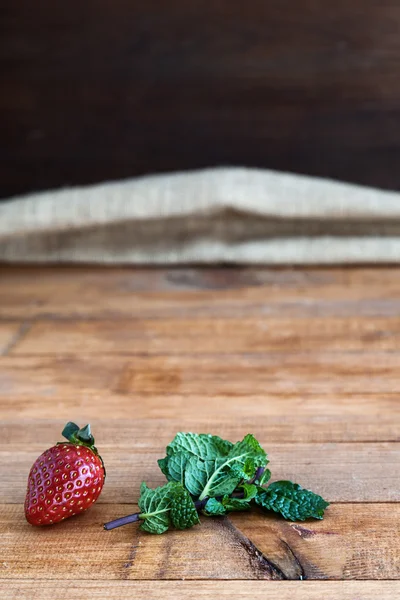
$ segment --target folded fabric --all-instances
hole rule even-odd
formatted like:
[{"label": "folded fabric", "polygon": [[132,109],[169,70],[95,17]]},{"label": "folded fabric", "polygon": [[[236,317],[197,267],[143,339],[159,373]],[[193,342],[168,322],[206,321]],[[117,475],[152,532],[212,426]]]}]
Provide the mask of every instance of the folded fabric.
[{"label": "folded fabric", "polygon": [[304,176],[255,169],[233,168],[218,168],[198,171],[149,176],[128,180],[33,194],[0,203],[0,262],[65,262],[155,264],[194,263],[314,264],[383,262],[396,262],[400,260],[400,193],[380,190]]}]

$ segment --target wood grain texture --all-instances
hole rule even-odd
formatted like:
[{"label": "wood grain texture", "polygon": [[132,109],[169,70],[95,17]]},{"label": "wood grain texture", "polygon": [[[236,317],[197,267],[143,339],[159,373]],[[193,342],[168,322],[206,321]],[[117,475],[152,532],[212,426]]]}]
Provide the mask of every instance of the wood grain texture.
[{"label": "wood grain texture", "polygon": [[[369,600],[377,596],[395,598],[400,586],[400,547],[395,533],[400,525],[400,416],[399,339],[400,269],[152,269],[26,268],[0,268],[0,331],[5,331],[6,350],[0,358],[0,572],[2,597],[69,598],[83,582],[93,597],[195,597],[228,596],[276,597],[278,582],[280,598],[296,597]],[[164,481],[155,466],[169,440],[180,430],[212,432],[236,441],[252,430],[268,451],[274,479],[291,478],[327,497],[332,502],[322,522],[291,523],[256,511],[215,520],[202,517],[202,525],[185,532],[171,532],[161,537],[143,534],[135,524],[109,533],[102,530],[102,522],[135,511],[141,480],[156,486]],[[48,529],[34,529],[25,522],[22,507],[28,470],[35,457],[58,440],[65,421],[90,421],[109,472],[99,503],[84,515]],[[300,583],[300,578],[330,580]],[[357,580],[346,586],[342,579]]]},{"label": "wood grain texture", "polygon": [[225,0],[215,3],[182,0],[135,2],[102,0],[58,5],[46,0],[38,6],[6,0],[2,5],[1,51],[2,93],[1,103],[2,159],[0,165],[1,196],[40,189],[114,179],[143,173],[226,164],[252,165],[326,176],[399,189],[399,110],[400,88],[398,74],[400,9],[397,0],[338,1],[327,10],[324,3],[293,0],[268,2],[254,0],[250,5]]},{"label": "wood grain texture", "polygon": [[397,316],[400,310],[400,267],[374,269],[368,268],[351,269],[345,268],[276,269],[266,268],[171,268],[167,269],[83,267],[43,267],[38,278],[34,269],[0,267],[0,318],[102,319],[131,319],[229,317],[240,318],[251,315],[258,317],[277,316],[364,317]]},{"label": "wood grain texture", "polygon": [[[92,422],[101,436],[104,423],[92,415],[100,413],[111,417],[113,425],[107,424],[112,430],[117,427],[125,427],[128,422],[133,437],[138,436],[147,439],[150,435],[169,432],[175,433],[177,422],[181,429],[188,431],[204,431],[215,430],[229,438],[251,430],[255,430],[255,422],[270,444],[277,442],[348,442],[399,441],[399,407],[397,394],[336,392],[310,395],[302,393],[278,394],[267,391],[263,394],[242,396],[194,394],[189,396],[172,394],[166,395],[137,392],[122,395],[114,393],[106,387],[100,392],[81,387],[64,394],[55,385],[37,393],[33,389],[27,394],[8,393],[9,385],[6,377],[2,377],[0,382],[4,390],[0,395],[3,419],[9,424],[15,419],[15,407],[18,406],[19,419],[30,428],[33,418],[36,422],[46,419],[47,427],[54,427],[54,436],[61,430],[64,423],[71,418],[81,421]],[[146,431],[142,429],[141,424],[146,424]],[[59,420],[51,418],[55,413]],[[36,380],[32,378],[33,388]]]},{"label": "wood grain texture", "polygon": [[[102,522],[135,511],[135,505],[99,504],[83,515],[60,524],[56,527],[34,528],[25,522],[22,505],[1,505],[0,527],[2,555],[6,564],[1,570],[4,579],[31,578],[33,573],[37,578],[74,580],[81,579],[170,579],[274,579],[400,579],[400,562],[399,547],[393,535],[400,524],[400,508],[398,504],[337,504],[331,506],[324,521],[294,525],[274,516],[267,516],[256,511],[249,514],[236,514],[229,518],[202,518],[201,524],[185,532],[171,531],[168,535],[154,536],[140,531],[136,524],[112,532],[104,532]],[[79,551],[74,540],[81,538],[83,531],[91,542]]]},{"label": "wood grain texture", "polygon": [[[158,600],[165,597],[182,598],[189,600],[241,597],[245,600],[274,600],[278,597],[282,600],[322,600],[374,600],[378,597],[382,600],[393,600],[400,589],[400,583],[393,581],[323,581],[305,581],[299,586],[298,582],[284,581],[277,582],[247,581],[193,581],[105,581],[95,582],[85,580],[84,585],[86,593],[94,600],[99,600],[106,597],[112,600]],[[82,591],[82,582],[35,580],[12,580],[0,579],[0,586],[4,588],[3,595],[4,600],[30,600],[34,597],[44,600],[62,600],[80,595]]]},{"label": "wood grain texture", "polygon": [[322,521],[293,524],[254,513],[247,515],[232,514],[231,523],[240,530],[243,535],[249,538],[263,555],[273,557],[274,564],[278,564],[282,571],[291,578],[322,579],[326,578],[339,579],[400,579],[400,549],[392,540],[393,531],[397,530],[400,513],[399,504],[392,505],[348,504],[337,504],[330,507],[328,517]]},{"label": "wood grain texture", "polygon": [[[196,397],[203,394],[206,400],[215,396],[228,397],[234,402],[236,397],[264,397],[265,404],[280,408],[269,398],[297,396],[304,397],[337,394],[339,398],[344,394],[364,396],[365,402],[372,402],[377,395],[400,394],[400,358],[397,352],[364,351],[361,361],[358,352],[346,353],[346,361],[341,352],[321,351],[296,352],[289,349],[285,352],[239,353],[202,355],[188,354],[172,355],[126,355],[116,354],[105,353],[93,355],[86,353],[64,354],[63,349],[55,354],[40,355],[40,346],[34,355],[11,355],[1,357],[3,384],[0,388],[0,396],[25,398],[57,396],[62,397],[73,396],[79,391],[84,391],[87,397],[94,396],[100,399],[104,396],[128,396],[133,399],[138,395],[166,396],[166,407],[168,396]],[[263,404],[254,406],[253,410],[263,410]],[[72,370],[75,377],[69,377]],[[53,329],[58,332],[58,325]],[[358,407],[355,401],[354,410]]]},{"label": "wood grain texture", "polygon": [[339,317],[293,319],[274,317],[255,318],[245,317],[239,320],[198,318],[194,319],[168,319],[112,321],[106,320],[100,322],[86,321],[59,322],[56,329],[53,323],[48,321],[35,322],[28,333],[17,347],[12,348],[10,354],[57,355],[61,349],[64,354],[102,354],[106,353],[127,354],[164,354],[168,355],[191,354],[197,355],[208,354],[224,355],[234,353],[258,354],[267,352],[308,351],[360,351],[364,348],[370,351],[382,350],[391,351],[398,349],[400,341],[400,321],[398,317],[381,318],[371,317],[355,317],[351,320]]}]

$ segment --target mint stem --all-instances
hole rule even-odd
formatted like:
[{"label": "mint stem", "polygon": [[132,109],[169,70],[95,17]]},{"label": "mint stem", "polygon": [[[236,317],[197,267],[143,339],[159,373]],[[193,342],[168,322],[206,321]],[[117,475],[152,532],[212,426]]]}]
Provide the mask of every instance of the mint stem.
[{"label": "mint stem", "polygon": [[198,500],[194,502],[195,507],[197,511],[197,512],[201,512],[207,503],[208,499],[208,497],[202,500]]},{"label": "mint stem", "polygon": [[258,467],[254,476],[248,483],[252,484],[256,481],[260,479],[263,474],[265,470],[265,467]]},{"label": "mint stem", "polygon": [[130,523],[139,521],[140,517],[140,513],[138,512],[127,516],[116,519],[107,523],[103,526],[105,530],[110,530],[126,525]]}]

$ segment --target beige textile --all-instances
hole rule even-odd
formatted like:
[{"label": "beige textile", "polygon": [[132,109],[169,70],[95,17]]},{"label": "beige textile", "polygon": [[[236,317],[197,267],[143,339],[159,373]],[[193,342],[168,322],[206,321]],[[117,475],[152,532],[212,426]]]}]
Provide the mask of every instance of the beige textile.
[{"label": "beige textile", "polygon": [[204,170],[142,177],[134,179],[38,193],[0,203],[0,262],[65,262],[151,264],[196,263],[289,264],[309,264],[395,262],[400,261],[400,193],[380,190],[316,178],[263,170],[239,168],[217,168]]}]

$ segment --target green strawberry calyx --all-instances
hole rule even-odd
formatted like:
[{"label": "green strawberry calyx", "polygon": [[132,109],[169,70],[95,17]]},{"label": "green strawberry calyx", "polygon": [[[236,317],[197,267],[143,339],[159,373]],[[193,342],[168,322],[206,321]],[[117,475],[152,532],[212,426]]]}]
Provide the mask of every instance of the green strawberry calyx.
[{"label": "green strawberry calyx", "polygon": [[106,472],[103,460],[94,444],[95,444],[95,440],[91,432],[90,423],[81,428],[76,424],[72,422],[68,422],[62,431],[62,435],[70,442],[74,444],[84,446],[89,448],[94,454],[100,458],[103,468],[105,477]]}]

